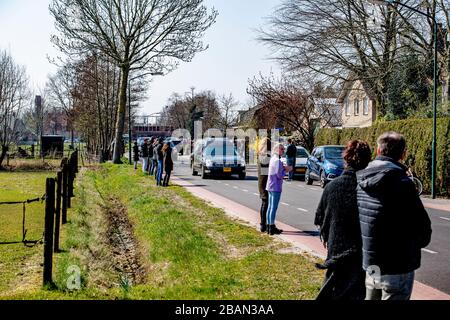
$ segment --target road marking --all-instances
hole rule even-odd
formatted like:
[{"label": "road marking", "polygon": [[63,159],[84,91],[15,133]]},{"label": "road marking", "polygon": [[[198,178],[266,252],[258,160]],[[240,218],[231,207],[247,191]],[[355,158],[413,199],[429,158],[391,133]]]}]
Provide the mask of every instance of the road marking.
[{"label": "road marking", "polygon": [[450,218],[443,217],[439,217],[444,220],[450,221]]},{"label": "road marking", "polygon": [[430,250],[426,249],[422,249],[422,251],[432,254],[437,254],[437,252]]},{"label": "road marking", "polygon": [[258,196],[260,195],[257,193],[253,193],[253,195]]},{"label": "road marking", "polygon": [[244,192],[250,192],[248,190],[244,189],[241,190]]},{"label": "road marking", "polygon": [[283,202],[281,204],[285,206],[291,206],[287,203]]},{"label": "road marking", "polygon": [[310,212],[308,210],[301,208],[297,208],[297,210],[304,212]]},{"label": "road marking", "polygon": [[237,186],[233,186],[234,189],[238,189],[238,187]]},{"label": "road marking", "polygon": [[226,186],[231,186],[227,183],[225,183]]},{"label": "road marking", "polygon": [[302,185],[298,185],[298,187],[305,189],[306,187]]},{"label": "road marking", "polygon": [[318,191],[320,189],[314,188],[309,188],[309,189],[314,191]]}]

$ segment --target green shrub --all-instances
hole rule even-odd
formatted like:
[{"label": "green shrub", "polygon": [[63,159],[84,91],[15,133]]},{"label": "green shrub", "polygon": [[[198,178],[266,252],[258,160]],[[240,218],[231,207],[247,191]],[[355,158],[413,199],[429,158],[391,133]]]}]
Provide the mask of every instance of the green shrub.
[{"label": "green shrub", "polygon": [[[373,155],[376,156],[376,139],[383,133],[389,131],[395,131],[404,135],[406,139],[408,151],[405,161],[406,165],[412,167],[413,171],[418,178],[422,180],[424,187],[424,191],[430,193],[431,189],[432,146],[432,119],[407,119],[405,120],[382,122],[375,124],[371,127],[365,128],[327,129],[321,129],[316,136],[315,145],[326,145],[335,144],[344,145],[349,141],[353,139],[359,139],[367,141],[370,145],[373,151]],[[436,174],[437,194],[445,196],[450,196],[450,118],[438,118],[437,127],[437,148],[436,153],[437,161]]]}]

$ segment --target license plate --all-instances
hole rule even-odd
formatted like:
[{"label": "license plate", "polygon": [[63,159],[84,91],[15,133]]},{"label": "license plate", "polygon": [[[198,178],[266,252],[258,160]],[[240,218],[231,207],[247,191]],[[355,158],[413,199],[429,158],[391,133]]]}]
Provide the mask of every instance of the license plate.
[{"label": "license plate", "polygon": [[304,168],[300,168],[296,169],[296,172],[299,173],[305,173],[306,171],[306,169]]},{"label": "license plate", "polygon": [[228,173],[232,172],[232,169],[231,168],[225,168],[222,170],[226,173]]}]

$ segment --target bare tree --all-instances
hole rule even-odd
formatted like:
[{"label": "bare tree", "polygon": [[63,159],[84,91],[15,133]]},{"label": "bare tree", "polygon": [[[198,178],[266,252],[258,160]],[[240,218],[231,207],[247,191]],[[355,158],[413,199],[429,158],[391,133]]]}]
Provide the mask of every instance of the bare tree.
[{"label": "bare tree", "polygon": [[[278,60],[287,70],[299,72],[304,77],[312,76],[315,80],[334,81],[346,81],[349,75],[357,79],[364,80],[375,94],[382,114],[385,103],[389,75],[392,70],[399,51],[405,43],[398,41],[399,32],[406,32],[406,25],[393,10],[383,6],[373,6],[365,0],[284,0],[269,20],[271,26],[261,31],[259,39],[274,49],[274,59]],[[403,13],[406,9],[398,7],[398,11]],[[376,23],[372,22],[376,18]]]},{"label": "bare tree", "polygon": [[228,95],[223,95],[219,96],[219,106],[221,114],[219,121],[219,128],[224,132],[231,127],[236,124],[238,115],[237,108],[239,104],[235,99],[231,93]]},{"label": "bare tree", "polygon": [[293,133],[297,131],[302,138],[304,144],[307,149],[312,150],[314,146],[314,139],[316,131],[320,126],[327,126],[333,123],[336,119],[335,106],[317,93],[317,89],[313,86],[311,88],[299,86],[299,84],[287,79],[276,79],[272,76],[265,78],[261,76],[259,78],[255,78],[249,82],[248,92],[255,100],[259,108],[255,115],[258,128],[282,128]]},{"label": "bare tree", "polygon": [[54,36],[53,41],[62,51],[70,55],[91,52],[100,53],[111,58],[121,70],[121,78],[117,111],[117,116],[113,162],[120,163],[121,146],[124,128],[128,79],[130,71],[146,69],[150,72],[166,72],[172,70],[179,60],[184,61],[190,61],[196,52],[206,49],[200,39],[203,34],[215,20],[217,13],[214,9],[209,13],[202,0],[125,0],[121,1],[101,0],[53,0],[49,10],[55,19],[60,36]]},{"label": "bare tree", "polygon": [[6,51],[0,49],[0,144],[2,148],[0,155],[0,168],[12,142],[16,139],[16,130],[17,122],[20,117],[23,107],[27,103],[29,98],[28,83],[28,79],[26,73],[25,68],[16,64],[10,54]]},{"label": "bare tree", "polygon": [[47,101],[56,112],[58,109],[64,113],[66,122],[71,133],[71,142],[73,146],[74,140],[73,112],[74,100],[73,91],[75,86],[76,77],[75,79],[74,65],[71,63],[66,63],[59,68],[56,74],[49,76],[46,86]]}]

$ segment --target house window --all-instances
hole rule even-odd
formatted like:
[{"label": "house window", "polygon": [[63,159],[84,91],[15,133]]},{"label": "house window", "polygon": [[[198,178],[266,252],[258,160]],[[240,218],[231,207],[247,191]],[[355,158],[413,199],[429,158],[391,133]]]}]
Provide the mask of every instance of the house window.
[{"label": "house window", "polygon": [[356,99],[354,101],[354,112],[355,116],[358,116],[359,114],[359,101],[360,100]]},{"label": "house window", "polygon": [[346,116],[350,116],[349,104],[349,100],[347,98],[345,101],[345,114]]},{"label": "house window", "polygon": [[364,98],[363,113],[364,115],[368,115],[369,113],[369,101],[368,97],[366,97]]}]

